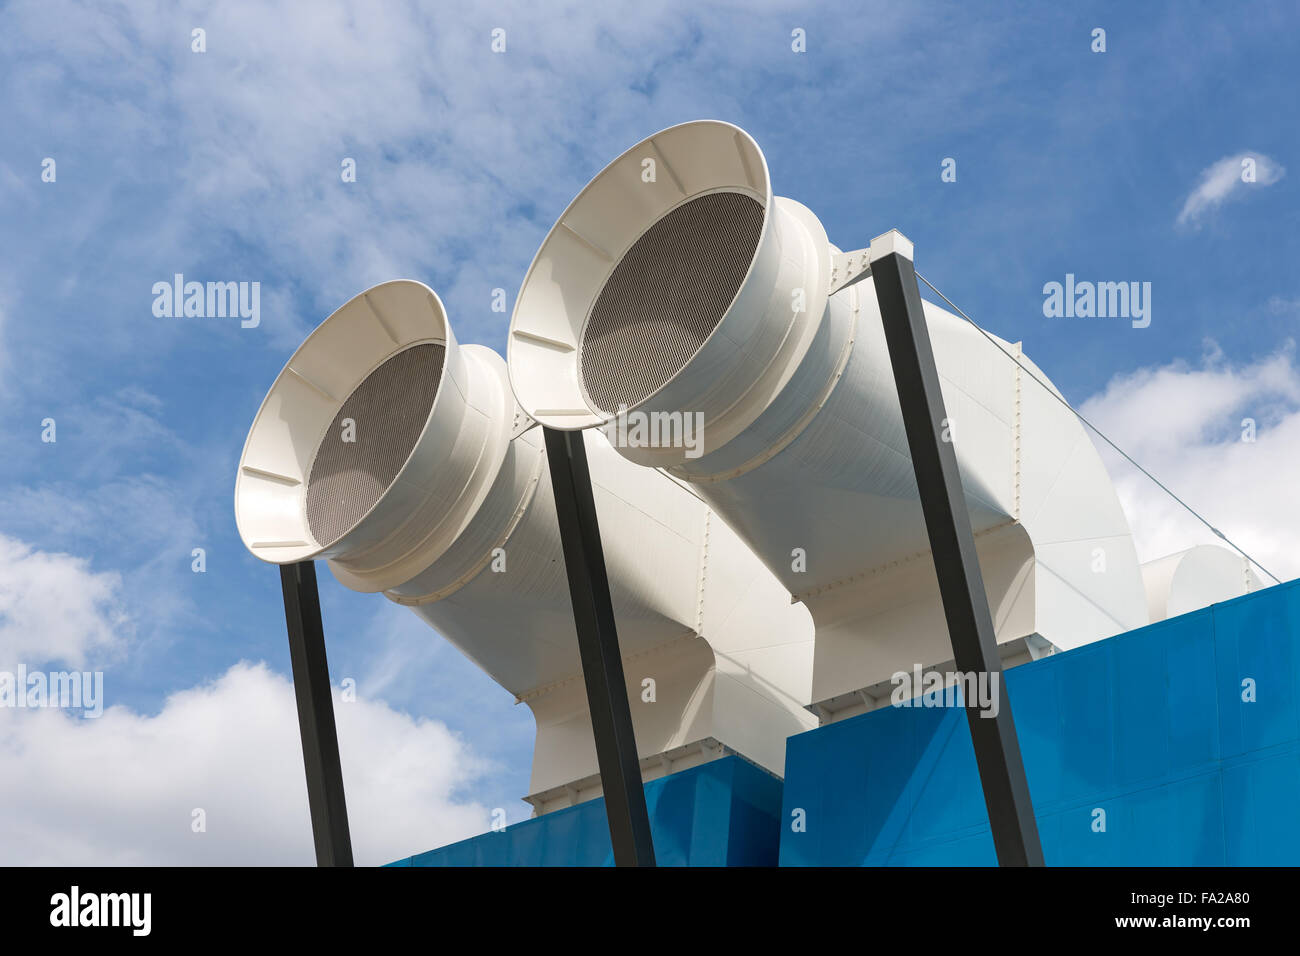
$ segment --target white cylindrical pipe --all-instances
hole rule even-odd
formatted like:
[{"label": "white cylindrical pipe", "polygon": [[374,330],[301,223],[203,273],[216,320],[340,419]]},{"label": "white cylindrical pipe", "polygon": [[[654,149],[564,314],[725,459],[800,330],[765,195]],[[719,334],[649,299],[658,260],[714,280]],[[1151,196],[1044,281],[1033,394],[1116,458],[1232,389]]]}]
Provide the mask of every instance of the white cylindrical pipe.
[{"label": "white cylindrical pipe", "polygon": [[[514,404],[502,358],[484,346],[458,346],[436,294],[418,282],[402,281],[379,285],[348,302],[311,334],[276,380],[255,419],[240,462],[234,503],[240,534],[254,555],[277,564],[324,557],[340,582],[357,591],[379,591],[412,609],[532,710],[539,724],[529,798],[541,812],[599,795],[598,773],[542,433]],[[812,658],[811,618],[729,528],[679,481],[625,461],[598,432],[585,438],[638,746],[647,778],[733,751],[780,775],[786,737],[816,724],[806,709]],[[432,345],[445,349],[437,386],[409,395],[401,382],[376,392],[373,378],[410,349]],[[328,503],[359,512],[329,541],[314,535],[310,503],[314,469],[329,454],[342,492]],[[404,414],[410,450],[397,469],[389,446],[364,445],[367,435],[385,437]],[[363,511],[347,496],[360,489],[376,499]],[[355,408],[354,443],[345,444],[346,411]],[[428,401],[427,417],[411,426],[411,406]],[[368,458],[388,460],[390,472],[380,474]],[[361,402],[364,382],[373,394]]]},{"label": "white cylindrical pipe", "polygon": [[1205,544],[1193,547],[1143,564],[1142,569],[1151,622],[1158,622],[1252,592],[1260,588],[1262,584],[1244,557],[1223,547]]},{"label": "white cylindrical pipe", "polygon": [[[812,703],[831,715],[871,705],[896,671],[947,661],[951,653],[874,289],[868,280],[831,294],[833,247],[811,211],[771,194],[766,162],[754,141],[730,124],[703,121],[666,129],[629,150],[603,170],[567,208],[542,245],[518,295],[508,350],[511,384],[524,411],[557,428],[603,427],[630,461],[661,467],[692,484],[814,616],[818,635]],[[1075,416],[1028,376],[1043,374],[1023,356],[1024,371],[968,323],[930,303],[924,303],[943,394],[999,642],[1008,656],[1031,640],[1069,648],[1146,623],[1145,601],[1130,530],[1103,464]],[[704,235],[688,207],[721,191],[747,196],[763,206],[761,233],[716,220]],[[609,407],[613,370],[643,386],[625,409]],[[704,290],[715,278],[732,297],[703,315]],[[637,285],[627,262],[648,274],[665,259],[673,271]],[[676,420],[699,426],[691,444],[677,439]],[[704,340],[688,355],[680,344],[686,329]],[[654,160],[657,182],[643,182],[647,160]],[[737,283],[736,258],[749,264]],[[854,239],[862,247],[879,226]],[[995,341],[1018,357],[1019,345]]]}]

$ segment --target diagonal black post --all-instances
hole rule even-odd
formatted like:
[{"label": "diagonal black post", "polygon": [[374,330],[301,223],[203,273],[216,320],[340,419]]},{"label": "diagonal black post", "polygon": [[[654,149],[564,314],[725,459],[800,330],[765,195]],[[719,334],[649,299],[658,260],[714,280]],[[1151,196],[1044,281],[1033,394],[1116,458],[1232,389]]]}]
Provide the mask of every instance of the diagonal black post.
[{"label": "diagonal black post", "polygon": [[543,429],[590,713],[615,863],[619,866],[655,866],[655,858],[638,757],[583,436],[583,432]]},{"label": "diagonal black post", "polygon": [[947,421],[938,376],[911,256],[911,244],[895,232],[873,241],[871,269],[943,604],[957,669],[965,674],[988,674],[989,688],[1002,696],[995,717],[983,716],[977,701],[967,699],[966,710],[997,856],[1001,866],[1043,866],[1044,860],[998,651],[952,442],[941,439]]},{"label": "diagonal black post", "polygon": [[293,676],[315,848],[318,866],[353,866],[353,860],[317,585],[313,561],[282,565],[280,569]]}]

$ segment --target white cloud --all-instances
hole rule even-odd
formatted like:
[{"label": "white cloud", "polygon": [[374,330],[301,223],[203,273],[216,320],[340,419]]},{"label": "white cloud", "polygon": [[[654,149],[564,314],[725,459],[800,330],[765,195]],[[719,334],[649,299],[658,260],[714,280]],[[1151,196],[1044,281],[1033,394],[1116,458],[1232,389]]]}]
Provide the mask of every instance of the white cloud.
[{"label": "white cloud", "polygon": [[[1202,171],[1199,182],[1186,199],[1177,219],[1178,226],[1198,229],[1203,216],[1231,198],[1243,196],[1249,188],[1273,185],[1285,175],[1285,168],[1274,160],[1260,153],[1243,152],[1224,157]],[[1254,182],[1249,182],[1243,178],[1248,161],[1253,167]]]},{"label": "white cloud", "polygon": [[[292,684],[263,665],[240,662],[213,683],[174,693],[156,716],[146,716],[117,705],[97,719],[83,719],[53,710],[0,711],[0,752],[6,765],[0,780],[0,865],[270,865],[314,864],[304,773]],[[353,847],[358,864],[381,864],[489,829],[491,809],[457,797],[488,768],[440,722],[413,719],[378,700],[342,701],[336,690],[335,707]],[[206,832],[192,832],[193,810],[206,812]]]},{"label": "white cloud", "polygon": [[[92,556],[92,561],[60,555],[63,560],[34,563],[46,571],[43,590],[27,594],[27,615],[49,623],[48,636],[38,638],[33,631],[13,645],[18,659],[41,661],[40,646],[109,645],[104,636],[110,629],[134,643],[115,648],[138,653],[143,643],[156,647],[203,632],[207,618],[195,601],[204,594],[191,570],[192,549],[212,546],[211,536],[200,532],[200,513],[193,503],[212,499],[194,490],[203,476],[192,473],[171,481],[151,474],[110,479],[90,487],[79,487],[65,480],[34,484],[0,485],[0,513],[5,514],[12,548],[28,547],[19,541],[39,542],[47,549]],[[90,598],[101,599],[110,584],[113,598],[101,606],[101,621],[92,621],[86,609]],[[86,584],[87,567],[110,561],[114,570],[91,576],[94,585]],[[7,584],[0,580],[0,628],[3,624],[4,593],[24,580],[20,578]],[[87,449],[83,458],[113,463],[110,455],[98,449]],[[0,637],[0,666],[8,656],[10,645]]]},{"label": "white cloud", "polygon": [[[1197,365],[1177,362],[1118,377],[1079,410],[1179,496],[1284,581],[1300,576],[1300,559],[1295,546],[1300,537],[1300,509],[1297,505],[1296,475],[1300,475],[1300,373],[1292,342],[1272,354],[1254,362],[1232,364],[1214,345]],[[1201,543],[1224,544],[1160,489],[1099,442],[1135,535],[1141,559],[1145,561]],[[1255,441],[1244,441],[1246,418],[1255,421]]]},{"label": "white cloud", "polygon": [[120,576],[113,572],[92,572],[86,560],[68,554],[39,551],[16,539],[0,534],[0,666],[10,667],[20,662],[63,662],[79,668],[90,653],[120,646],[119,630],[128,622],[119,602]]},{"label": "white cloud", "polygon": [[[0,708],[0,865],[309,864],[314,860],[293,688],[288,679],[259,664],[240,662],[212,683],[171,693],[156,716],[119,705],[107,708],[99,718],[85,719],[76,711]],[[379,864],[487,830],[490,810],[458,795],[493,768],[441,722],[414,718],[387,705],[363,681],[360,700],[335,702],[354,848],[359,863]],[[37,550],[17,539],[0,535],[0,670],[55,661],[77,670],[99,668],[106,656],[143,651],[123,610],[123,581],[117,573],[94,572],[84,558]],[[103,696],[113,701],[115,666],[105,672]],[[207,831],[191,830],[193,810],[203,809]]]}]

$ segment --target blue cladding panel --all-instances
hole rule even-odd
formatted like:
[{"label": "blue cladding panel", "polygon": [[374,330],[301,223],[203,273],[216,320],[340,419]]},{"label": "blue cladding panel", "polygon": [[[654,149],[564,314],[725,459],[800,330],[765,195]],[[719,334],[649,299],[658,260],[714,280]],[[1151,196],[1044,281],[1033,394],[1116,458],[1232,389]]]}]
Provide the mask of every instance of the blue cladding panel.
[{"label": "blue cladding panel", "polygon": [[1230,810],[1224,816],[1226,863],[1232,865],[1292,866],[1297,865],[1297,849],[1300,845],[1300,814],[1296,811],[1300,798],[1300,751],[1293,749],[1262,759],[1225,766],[1222,782],[1224,805]]},{"label": "blue cladding panel", "polygon": [[[1300,606],[1300,582],[1292,582],[1011,670],[1006,676],[1047,862],[1056,865],[1293,865],[1300,863]],[[965,714],[954,708],[888,708],[790,738],[779,856],[783,865],[992,865],[996,863]],[[1255,702],[1241,700],[1246,679],[1254,680]],[[1104,811],[1105,832],[1093,829]]]},{"label": "blue cladding panel", "polygon": [[[1047,862],[1056,865],[1297,865],[1300,859],[1300,582],[1293,582],[1011,670],[1006,676]],[[783,803],[781,783],[735,756],[650,782],[645,787],[658,859],[663,865],[772,865],[778,857],[783,865],[992,865],[996,863],[966,719],[960,708],[889,708],[793,737],[789,741]],[[393,865],[608,865],[613,863],[602,801],[593,801],[397,862]],[[1253,681],[1254,701],[1243,700],[1243,681]],[[1104,833],[1093,827],[1105,813]]]},{"label": "blue cladding panel", "polygon": [[[1263,593],[1283,592],[1274,600],[1238,600],[1214,607],[1223,756],[1232,757],[1294,742],[1300,734],[1298,683],[1300,679],[1300,644],[1296,636],[1300,628],[1300,591],[1293,585]],[[1242,707],[1243,680],[1254,680],[1256,703]]]},{"label": "blue cladding panel", "polygon": [[[670,866],[771,866],[777,863],[781,782],[738,757],[730,756],[652,781],[644,786],[658,864]],[[608,866],[614,863],[602,798],[548,814],[493,832],[395,862],[393,866]]]}]

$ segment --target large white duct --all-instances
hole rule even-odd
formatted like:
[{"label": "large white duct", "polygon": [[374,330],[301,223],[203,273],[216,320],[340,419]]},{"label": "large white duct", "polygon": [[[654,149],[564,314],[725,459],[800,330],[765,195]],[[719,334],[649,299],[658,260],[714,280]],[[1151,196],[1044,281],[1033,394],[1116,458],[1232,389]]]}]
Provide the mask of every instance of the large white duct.
[{"label": "large white duct", "polygon": [[[278,376],[254,421],[240,460],[234,503],[240,535],[255,556],[276,564],[322,557],[343,584],[406,604],[533,711],[538,728],[529,798],[539,812],[600,795],[599,778],[542,435],[513,402],[503,359],[487,347],[457,344],[438,296],[421,283],[403,280],[381,284],[350,300],[310,335]],[[783,773],[785,737],[816,724],[803,708],[811,681],[812,625],[808,615],[709,507],[675,480],[625,461],[598,432],[586,442],[638,746],[646,779],[728,752],[738,753],[777,774]]]},{"label": "large white duct", "polygon": [[1154,623],[1258,590],[1262,585],[1244,556],[1219,546],[1206,544],[1193,547],[1143,564],[1141,568],[1147,595],[1150,621]]},{"label": "large white duct", "polygon": [[[793,595],[809,607],[817,627],[810,705],[828,720],[873,707],[895,672],[948,661],[951,652],[874,290],[869,280],[839,289],[845,277],[864,268],[866,253],[842,254],[803,205],[773,195],[764,155],[746,132],[723,122],[700,121],[668,128],[625,152],[579,193],[547,236],[525,278],[512,318],[508,357],[512,387],[525,412],[562,430],[614,423],[621,455],[686,480],[733,526]],[[1146,602],[1130,530],[1099,456],[1075,417],[965,321],[927,302],[925,310],[1000,649],[1011,662],[1055,646],[1067,649],[1147,623]],[[701,423],[696,449],[662,438],[679,419]],[[660,424],[659,447],[645,444],[655,421]],[[1019,344],[1001,343],[1019,357]]]}]

